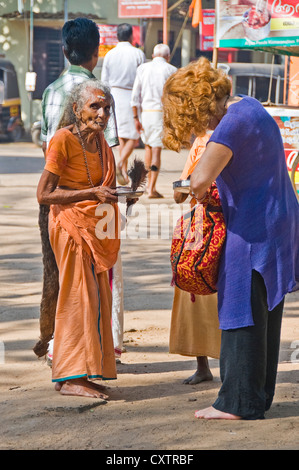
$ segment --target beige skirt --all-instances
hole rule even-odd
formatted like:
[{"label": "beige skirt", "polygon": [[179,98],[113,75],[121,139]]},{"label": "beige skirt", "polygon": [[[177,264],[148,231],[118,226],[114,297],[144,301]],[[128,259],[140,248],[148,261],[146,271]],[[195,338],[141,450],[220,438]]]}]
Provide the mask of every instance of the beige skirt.
[{"label": "beige skirt", "polygon": [[217,303],[217,294],[202,296],[195,296],[195,302],[191,302],[191,297],[189,293],[175,287],[171,321],[169,351],[170,353],[196,357],[201,356],[206,356],[218,359],[220,355],[221,333],[219,327]]}]

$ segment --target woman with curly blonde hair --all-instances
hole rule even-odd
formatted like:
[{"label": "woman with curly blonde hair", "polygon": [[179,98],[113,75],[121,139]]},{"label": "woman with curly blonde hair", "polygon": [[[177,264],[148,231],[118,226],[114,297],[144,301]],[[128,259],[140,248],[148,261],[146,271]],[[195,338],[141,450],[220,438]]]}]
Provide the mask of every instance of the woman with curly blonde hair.
[{"label": "woman with curly blonde hair", "polygon": [[225,73],[220,69],[216,70],[212,69],[208,60],[204,58],[200,58],[195,64],[191,63],[185,67],[180,69],[173,75],[169,78],[164,87],[163,102],[164,124],[164,133],[163,142],[166,147],[179,152],[182,146],[190,147],[190,138],[192,134],[196,136],[204,136],[207,129],[214,129],[214,124],[210,122],[213,115],[216,125],[219,121],[217,115],[221,116],[221,107],[224,101],[228,100],[231,89],[231,82]]},{"label": "woman with curly blonde hair", "polygon": [[218,281],[218,313],[221,335],[220,370],[222,385],[214,405],[194,413],[197,418],[214,419],[262,419],[271,406],[274,395],[278,362],[281,326],[284,298],[287,293],[299,289],[299,206],[288,174],[280,131],[276,123],[258,100],[244,95],[236,97],[230,96],[230,83],[223,71],[214,69],[206,58],[202,58],[173,74],[165,84],[163,100],[164,108],[164,145],[176,151],[189,144],[191,135],[201,136],[209,129],[213,131],[204,151],[191,176],[191,191],[199,202],[203,199],[212,182],[216,180],[227,229],[226,241],[221,258]]}]

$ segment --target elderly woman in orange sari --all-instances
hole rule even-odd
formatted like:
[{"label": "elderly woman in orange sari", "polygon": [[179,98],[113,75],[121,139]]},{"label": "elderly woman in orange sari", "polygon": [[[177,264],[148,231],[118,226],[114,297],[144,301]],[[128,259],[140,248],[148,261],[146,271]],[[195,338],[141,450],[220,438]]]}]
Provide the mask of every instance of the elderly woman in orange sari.
[{"label": "elderly woman in orange sari", "polygon": [[103,133],[109,118],[112,99],[109,89],[100,82],[92,79],[74,88],[67,104],[58,129],[51,141],[48,148],[45,167],[40,179],[37,191],[38,203],[50,205],[49,228],[49,236],[59,270],[59,279],[60,287],[55,320],[55,335],[52,370],[52,380],[55,384],[55,389],[62,394],[106,398],[105,387],[94,381],[116,379],[116,367],[111,325],[111,293],[108,277],[108,271],[116,262],[119,249],[117,198],[115,187],[115,165],[113,153],[106,142]]}]

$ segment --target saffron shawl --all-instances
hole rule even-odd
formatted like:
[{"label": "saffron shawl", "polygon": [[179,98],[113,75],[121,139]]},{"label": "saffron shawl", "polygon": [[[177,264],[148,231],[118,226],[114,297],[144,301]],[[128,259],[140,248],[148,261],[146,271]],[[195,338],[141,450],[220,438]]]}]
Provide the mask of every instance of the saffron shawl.
[{"label": "saffron shawl", "polygon": [[[102,204],[97,201],[87,200],[75,203],[51,205],[50,216],[53,222],[68,232],[76,245],[81,246],[91,259],[97,274],[110,269],[116,262],[120,245],[118,225],[118,204]],[[84,161],[82,147],[75,137],[68,129],[64,128],[57,131],[51,141],[47,152],[45,170],[60,176],[58,185],[74,189],[83,189],[89,187],[87,173]],[[102,155],[103,179],[102,186],[115,187],[115,163],[113,154],[101,132],[98,136]],[[99,184],[102,176],[99,155],[86,151],[91,178],[95,185]]]}]

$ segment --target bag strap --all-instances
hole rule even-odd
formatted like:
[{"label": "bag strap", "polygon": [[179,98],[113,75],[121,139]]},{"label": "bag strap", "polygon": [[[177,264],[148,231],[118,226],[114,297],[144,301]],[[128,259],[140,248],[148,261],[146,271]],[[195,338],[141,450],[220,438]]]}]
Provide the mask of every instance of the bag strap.
[{"label": "bag strap", "polygon": [[185,220],[186,219],[190,217],[190,220],[184,236],[180,251],[177,258],[174,268],[175,274],[176,272],[178,263],[180,259],[181,255],[183,251],[187,236],[190,230],[190,229],[194,215],[196,206],[192,209],[192,210],[183,216]]},{"label": "bag strap", "polygon": [[221,206],[213,206],[209,204],[208,204],[206,208],[206,211],[209,212],[220,212],[222,213],[223,211]]}]

